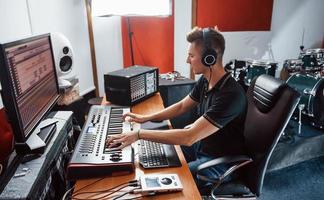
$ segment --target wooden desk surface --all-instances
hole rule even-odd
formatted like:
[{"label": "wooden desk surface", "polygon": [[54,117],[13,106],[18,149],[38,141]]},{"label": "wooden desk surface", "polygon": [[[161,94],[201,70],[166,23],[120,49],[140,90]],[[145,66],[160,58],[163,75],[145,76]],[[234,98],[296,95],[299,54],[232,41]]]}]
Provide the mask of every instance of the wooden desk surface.
[{"label": "wooden desk surface", "polygon": [[[135,173],[124,175],[112,177],[107,177],[101,180],[97,178],[96,179],[78,180],[75,185],[75,191],[79,190],[79,189],[96,181],[93,185],[89,186],[82,190],[82,192],[90,192],[107,189],[116,186],[120,184],[134,179],[138,179],[141,175],[146,174],[165,174],[174,173],[178,174],[183,186],[183,192],[166,193],[153,196],[145,197],[142,199],[171,199],[178,200],[182,199],[187,200],[197,200],[201,199],[201,197],[189,169],[185,159],[179,146],[177,144],[176,149],[179,157],[183,167],[170,168],[150,169],[145,169],[140,166],[138,160],[138,156],[135,157]],[[132,107],[132,112],[141,114],[145,114],[154,112],[163,109],[163,103],[159,92],[150,98]],[[76,196],[79,198],[87,199],[90,195],[88,194]]]}]

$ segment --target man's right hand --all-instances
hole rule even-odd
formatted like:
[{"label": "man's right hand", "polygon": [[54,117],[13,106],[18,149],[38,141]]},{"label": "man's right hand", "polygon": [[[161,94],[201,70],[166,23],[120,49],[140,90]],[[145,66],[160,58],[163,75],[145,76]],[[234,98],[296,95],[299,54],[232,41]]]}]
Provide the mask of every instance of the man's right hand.
[{"label": "man's right hand", "polygon": [[129,113],[124,114],[123,116],[123,120],[129,122],[143,123],[147,121],[149,121],[149,120],[148,116],[144,115],[137,114],[129,112]]}]

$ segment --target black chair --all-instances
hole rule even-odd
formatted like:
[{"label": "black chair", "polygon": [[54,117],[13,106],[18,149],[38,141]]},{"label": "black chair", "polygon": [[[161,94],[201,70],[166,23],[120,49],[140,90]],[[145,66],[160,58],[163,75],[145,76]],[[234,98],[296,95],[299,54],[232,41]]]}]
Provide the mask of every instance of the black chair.
[{"label": "black chair", "polygon": [[[248,155],[233,156],[227,157],[223,157],[212,160],[202,164],[198,168],[197,178],[214,184],[208,189],[213,199],[235,199],[240,198],[255,199],[260,196],[265,173],[269,159],[281,135],[298,103],[301,95],[282,81],[271,76],[267,75],[262,75],[253,80],[247,92],[248,107],[247,112],[244,130],[245,144]],[[232,167],[217,180],[209,178],[199,174],[202,170],[221,163],[234,163]],[[236,176],[232,181],[224,182],[224,179],[235,171]]]}]

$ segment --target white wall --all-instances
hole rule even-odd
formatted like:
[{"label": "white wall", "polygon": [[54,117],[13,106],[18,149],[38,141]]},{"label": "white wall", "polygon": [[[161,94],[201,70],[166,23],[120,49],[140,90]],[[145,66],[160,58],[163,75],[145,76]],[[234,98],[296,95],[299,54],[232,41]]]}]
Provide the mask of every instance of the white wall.
[{"label": "white wall", "polygon": [[31,30],[29,22],[28,11],[26,1],[16,0],[0,0],[0,28],[1,26],[0,33],[0,42],[3,43],[11,41],[25,37],[31,35]]},{"label": "white wall", "polygon": [[[29,20],[29,15],[27,7],[26,1],[16,0],[10,0],[12,1],[4,0],[0,0],[0,28],[1,26],[0,33],[0,43],[4,43],[16,40],[31,35],[31,30]],[[0,91],[1,89],[1,82],[0,84]]]},{"label": "white wall", "polygon": [[104,80],[103,78],[106,73],[117,70],[123,68],[123,56],[122,47],[121,24],[121,18],[116,16],[112,17],[93,17],[93,27],[95,47],[96,55],[97,68],[99,91],[99,95],[102,96],[105,94],[104,89]]},{"label": "white wall", "polygon": [[74,50],[74,67],[76,67],[80,84],[80,93],[82,95],[94,89],[93,78],[92,73],[90,49],[85,4],[85,0],[4,0],[0,0],[0,25],[1,29],[0,34],[0,42],[11,41],[43,33],[56,32],[61,32],[70,40]]},{"label": "white wall", "polygon": [[191,25],[192,17],[191,10],[192,6],[191,1],[185,0],[174,0],[174,70],[180,72],[183,76],[190,77],[190,69],[189,64],[186,63],[188,46],[188,42],[186,40],[186,35],[191,29]]},{"label": "white wall", "polygon": [[302,41],[303,30],[305,30],[304,35],[304,44],[305,48],[320,48],[322,45],[322,41],[324,38],[324,11],[323,13],[324,5],[324,0],[274,0],[274,6],[272,18],[272,32],[271,30],[272,38],[272,42],[271,40],[273,54],[276,61],[279,61],[282,67],[282,62],[286,59],[293,58],[297,58],[299,51],[299,46],[301,45]]},{"label": "white wall", "polygon": [[86,12],[84,0],[27,0],[30,10],[32,30],[35,35],[48,32],[62,32],[70,41],[74,51],[74,67],[77,69],[76,72],[79,78],[80,90],[80,94],[82,95],[95,89],[93,82],[92,68],[90,51]]},{"label": "white wall", "polygon": [[245,32],[223,32],[224,37],[226,42],[225,47],[225,51],[223,60],[224,64],[228,62],[233,58],[238,59],[259,59],[268,54],[269,46],[271,42],[271,31],[247,31]]}]

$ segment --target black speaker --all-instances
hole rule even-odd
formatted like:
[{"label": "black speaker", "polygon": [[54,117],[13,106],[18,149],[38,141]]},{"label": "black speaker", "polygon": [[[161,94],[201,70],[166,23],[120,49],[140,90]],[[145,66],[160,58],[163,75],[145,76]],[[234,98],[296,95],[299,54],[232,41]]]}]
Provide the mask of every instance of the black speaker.
[{"label": "black speaker", "polygon": [[210,29],[208,28],[204,28],[203,31],[203,35],[204,47],[202,55],[202,59],[201,61],[205,66],[209,67],[215,64],[217,60],[217,53],[212,47],[212,42],[210,40]]},{"label": "black speaker", "polygon": [[[162,79],[160,77],[159,82],[159,91],[162,98],[163,99],[164,107],[167,107],[171,105],[180,101],[181,100],[190,93],[196,82],[196,81],[189,79],[175,79],[174,81],[170,80]],[[189,124],[193,123],[197,118],[197,110],[196,108],[182,115],[170,120],[173,128],[182,128]]]}]

